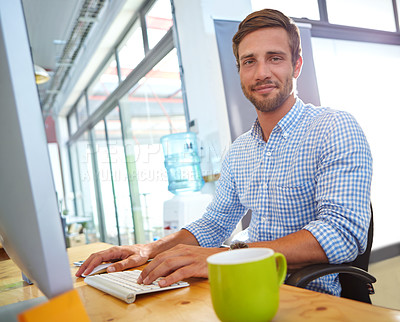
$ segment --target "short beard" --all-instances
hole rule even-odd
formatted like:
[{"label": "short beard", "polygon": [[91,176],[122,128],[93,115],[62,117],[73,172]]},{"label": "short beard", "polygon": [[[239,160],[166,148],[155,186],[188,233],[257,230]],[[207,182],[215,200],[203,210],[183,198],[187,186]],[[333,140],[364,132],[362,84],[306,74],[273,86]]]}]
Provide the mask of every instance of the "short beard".
[{"label": "short beard", "polygon": [[281,88],[280,84],[276,82],[269,80],[256,83],[255,87],[265,84],[272,84],[276,86],[279,91],[274,97],[268,99],[268,94],[264,96],[263,95],[264,99],[259,100],[254,96],[252,94],[252,86],[249,91],[245,88],[243,84],[241,83],[242,90],[247,99],[255,106],[255,108],[261,112],[272,112],[278,109],[287,99],[291,95],[293,87],[293,82],[291,78],[287,78],[283,88]]}]

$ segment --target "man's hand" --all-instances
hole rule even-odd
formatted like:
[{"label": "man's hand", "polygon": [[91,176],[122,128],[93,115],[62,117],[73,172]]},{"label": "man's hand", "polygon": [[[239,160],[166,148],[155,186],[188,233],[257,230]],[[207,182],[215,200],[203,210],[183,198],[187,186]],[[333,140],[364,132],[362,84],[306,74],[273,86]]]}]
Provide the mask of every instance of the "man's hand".
[{"label": "man's hand", "polygon": [[158,282],[161,287],[170,285],[186,278],[193,277],[200,277],[207,278],[208,276],[207,257],[217,252],[226,251],[226,249],[218,248],[206,248],[198,246],[186,245],[181,244],[172,248],[157,255],[144,269],[138,279],[138,283],[150,284],[159,277],[166,276]]},{"label": "man's hand", "polygon": [[103,262],[114,261],[119,261],[107,267],[107,272],[111,272],[120,271],[145,264],[148,260],[150,255],[147,245],[134,245],[130,246],[118,246],[112,247],[106,250],[91,254],[85,262],[81,266],[75,275],[79,278],[82,274],[87,275],[91,273],[94,268]]}]

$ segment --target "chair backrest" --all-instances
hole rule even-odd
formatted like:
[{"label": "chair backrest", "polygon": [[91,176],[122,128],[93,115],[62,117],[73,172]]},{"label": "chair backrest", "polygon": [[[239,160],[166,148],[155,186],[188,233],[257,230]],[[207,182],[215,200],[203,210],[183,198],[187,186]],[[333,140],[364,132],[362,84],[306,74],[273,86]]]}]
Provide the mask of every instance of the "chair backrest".
[{"label": "chair backrest", "polygon": [[[359,279],[352,276],[348,274],[339,274],[339,279],[342,287],[342,291],[341,296],[345,298],[352,299],[368,303],[371,303],[370,296],[369,297],[370,292],[367,284]],[[351,266],[355,266],[360,268],[368,272],[369,261],[373,239],[373,213],[372,204],[370,205],[371,213],[371,217],[370,224],[368,232],[368,237],[367,246],[365,252],[357,257],[353,262],[349,263]]]}]

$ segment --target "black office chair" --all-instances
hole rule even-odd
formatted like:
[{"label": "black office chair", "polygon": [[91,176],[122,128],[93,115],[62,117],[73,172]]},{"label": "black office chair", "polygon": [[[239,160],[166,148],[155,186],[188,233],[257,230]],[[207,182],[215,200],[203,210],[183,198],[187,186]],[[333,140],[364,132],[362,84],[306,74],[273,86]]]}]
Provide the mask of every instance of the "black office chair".
[{"label": "black office chair", "polygon": [[373,238],[373,215],[372,204],[371,207],[371,219],[368,234],[368,238],[366,251],[352,262],[343,264],[316,264],[305,267],[291,274],[284,284],[305,288],[311,281],[323,276],[335,273],[339,273],[339,280],[342,287],[341,297],[356,300],[367,303],[371,303],[370,294],[374,294],[372,283],[376,282],[376,278],[367,272],[368,270],[369,261]]}]

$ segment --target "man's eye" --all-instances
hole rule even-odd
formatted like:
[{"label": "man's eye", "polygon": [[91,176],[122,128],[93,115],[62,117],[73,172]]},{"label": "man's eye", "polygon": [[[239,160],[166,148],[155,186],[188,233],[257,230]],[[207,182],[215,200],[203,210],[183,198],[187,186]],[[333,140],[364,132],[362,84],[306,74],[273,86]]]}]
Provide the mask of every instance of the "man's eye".
[{"label": "man's eye", "polygon": [[243,62],[243,65],[250,65],[255,61],[251,60],[247,60]]},{"label": "man's eye", "polygon": [[280,57],[272,57],[271,60],[273,62],[278,62],[282,60],[282,58]]}]

